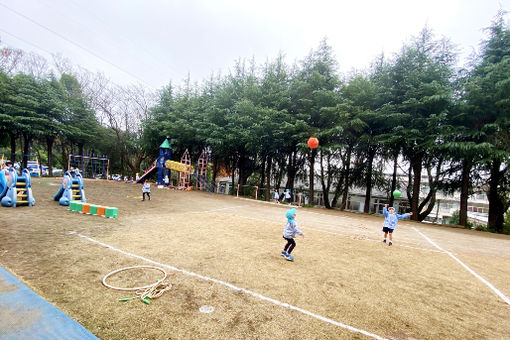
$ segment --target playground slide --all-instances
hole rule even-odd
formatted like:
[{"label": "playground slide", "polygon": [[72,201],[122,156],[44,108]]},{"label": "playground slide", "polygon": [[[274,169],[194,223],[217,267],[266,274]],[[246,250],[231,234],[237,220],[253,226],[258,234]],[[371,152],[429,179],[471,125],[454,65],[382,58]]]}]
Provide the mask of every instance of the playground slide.
[{"label": "playground slide", "polygon": [[150,176],[150,175],[153,171],[157,170],[157,160],[155,160],[152,164],[150,168],[141,175],[138,180],[137,183],[143,183],[145,177]]},{"label": "playground slide", "polygon": [[58,191],[53,198],[55,201],[59,201],[60,205],[68,206],[71,201],[75,200],[79,201],[86,202],[85,193],[83,187],[83,179],[81,175],[77,169],[73,171],[66,171],[61,185]]},{"label": "playground slide", "polygon": [[4,197],[7,191],[8,186],[6,177],[5,172],[6,174],[7,170],[1,170],[0,173],[0,200]]},{"label": "playground slide", "polygon": [[8,180],[4,173],[5,182],[7,189],[5,193],[1,199],[1,205],[7,207],[13,207],[26,205],[27,206],[31,206],[35,205],[35,200],[32,193],[31,182],[31,177],[30,173],[28,169],[23,169],[22,175],[18,176],[14,168],[10,168],[12,169],[8,169]]}]

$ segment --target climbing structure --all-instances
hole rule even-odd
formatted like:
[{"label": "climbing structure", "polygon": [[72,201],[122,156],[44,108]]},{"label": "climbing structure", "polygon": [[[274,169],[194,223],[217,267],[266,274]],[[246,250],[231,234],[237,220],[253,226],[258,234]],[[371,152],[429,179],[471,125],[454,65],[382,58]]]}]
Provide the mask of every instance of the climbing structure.
[{"label": "climbing structure", "polygon": [[[189,187],[190,183],[190,178],[191,176],[190,172],[179,172],[178,183],[178,188],[181,189],[185,189]],[[186,149],[182,157],[181,158],[180,162],[186,166],[191,168],[191,160],[190,155],[188,149]]]},{"label": "climbing structure", "polygon": [[[201,178],[206,178],[207,174],[208,158],[205,149],[204,149],[201,154],[198,160],[197,167],[196,175],[200,177]],[[196,189],[199,190],[203,190],[204,188],[203,183],[202,185],[201,181],[196,181]]]}]

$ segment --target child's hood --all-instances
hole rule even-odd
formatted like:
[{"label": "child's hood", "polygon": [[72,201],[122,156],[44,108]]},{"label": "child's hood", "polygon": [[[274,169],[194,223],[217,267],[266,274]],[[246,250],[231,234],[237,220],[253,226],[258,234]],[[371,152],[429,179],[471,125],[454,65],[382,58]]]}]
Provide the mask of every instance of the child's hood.
[{"label": "child's hood", "polygon": [[297,209],[293,208],[291,209],[286,212],[286,216],[289,222],[291,222],[294,218],[295,213],[296,215],[296,210]]}]

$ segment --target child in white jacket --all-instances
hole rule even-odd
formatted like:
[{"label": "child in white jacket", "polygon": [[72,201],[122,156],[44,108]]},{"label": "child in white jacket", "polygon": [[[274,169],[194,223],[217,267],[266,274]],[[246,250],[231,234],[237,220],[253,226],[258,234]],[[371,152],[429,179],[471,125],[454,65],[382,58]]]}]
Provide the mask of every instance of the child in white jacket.
[{"label": "child in white jacket", "polygon": [[295,219],[296,213],[296,209],[292,208],[286,212],[287,222],[284,229],[283,237],[287,242],[281,254],[283,256],[289,261],[293,261],[295,259],[291,255],[291,253],[295,247],[296,243],[293,239],[299,235],[301,235],[304,239],[304,233],[298,229],[297,223]]},{"label": "child in white jacket", "polygon": [[145,201],[145,195],[149,196],[148,197],[148,200],[151,200],[150,193],[150,184],[144,181],[144,183],[142,187],[143,198],[142,201]]}]

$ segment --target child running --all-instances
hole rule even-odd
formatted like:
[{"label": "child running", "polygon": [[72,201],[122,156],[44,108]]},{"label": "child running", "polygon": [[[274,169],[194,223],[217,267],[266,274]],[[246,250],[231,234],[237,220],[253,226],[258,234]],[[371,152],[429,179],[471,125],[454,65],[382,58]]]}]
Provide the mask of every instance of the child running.
[{"label": "child running", "polygon": [[387,208],[388,204],[385,204],[383,210],[383,214],[385,218],[383,225],[384,238],[383,243],[386,243],[386,239],[389,232],[389,241],[388,245],[391,246],[392,244],[392,234],[396,228],[399,219],[407,218],[413,214],[412,212],[400,215],[395,213],[395,209],[393,207]]},{"label": "child running", "polygon": [[281,254],[283,256],[289,261],[293,261],[295,259],[291,255],[291,253],[295,247],[296,243],[293,239],[299,235],[301,235],[304,239],[304,233],[298,229],[297,223],[295,219],[296,213],[296,209],[292,208],[286,212],[287,222],[284,229],[283,233],[283,237],[287,242]]}]

